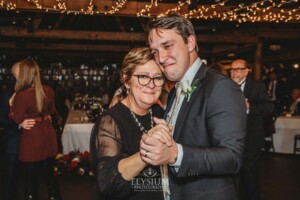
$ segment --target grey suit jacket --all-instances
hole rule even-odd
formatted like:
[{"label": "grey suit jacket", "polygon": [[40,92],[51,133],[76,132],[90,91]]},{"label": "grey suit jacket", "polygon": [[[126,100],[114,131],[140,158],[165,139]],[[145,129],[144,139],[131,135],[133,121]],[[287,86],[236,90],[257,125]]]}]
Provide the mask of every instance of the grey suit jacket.
[{"label": "grey suit jacket", "polygon": [[[246,115],[245,98],[239,87],[233,81],[226,77],[202,64],[195,77],[194,80],[199,79],[197,88],[193,93],[188,103],[186,97],[180,109],[176,122],[173,136],[175,141],[183,146],[183,157],[181,165],[177,173],[172,166],[169,171],[171,198],[173,200],[180,200],[184,199],[195,200],[219,200],[236,199],[236,190],[234,182],[234,177],[241,167],[245,142],[246,126]],[[171,106],[174,98],[174,93],[166,110],[166,114]]]}]

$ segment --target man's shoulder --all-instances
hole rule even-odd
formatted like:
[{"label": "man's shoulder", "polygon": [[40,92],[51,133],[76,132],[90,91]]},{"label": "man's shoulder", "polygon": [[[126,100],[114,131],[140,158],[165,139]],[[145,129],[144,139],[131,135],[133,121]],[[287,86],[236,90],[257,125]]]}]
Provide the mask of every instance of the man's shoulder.
[{"label": "man's shoulder", "polygon": [[207,67],[207,69],[206,78],[208,82],[215,83],[222,81],[223,82],[230,81],[228,82],[233,82],[229,77],[221,73],[217,72],[217,71]]},{"label": "man's shoulder", "polygon": [[253,85],[255,87],[264,87],[265,89],[266,86],[263,81],[259,80],[255,80],[251,78],[247,78],[246,82],[248,82],[248,83]]}]

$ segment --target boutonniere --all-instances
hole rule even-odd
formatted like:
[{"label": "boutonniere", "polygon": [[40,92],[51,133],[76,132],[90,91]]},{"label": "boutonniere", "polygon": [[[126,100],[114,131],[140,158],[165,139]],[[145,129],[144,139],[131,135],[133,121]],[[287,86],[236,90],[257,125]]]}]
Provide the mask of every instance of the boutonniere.
[{"label": "boutonniere", "polygon": [[192,94],[193,94],[193,93],[197,88],[197,84],[199,80],[200,79],[196,79],[191,83],[193,84],[189,85],[188,81],[183,82],[182,85],[182,91],[185,95],[187,99],[187,101],[188,103],[190,99]]}]

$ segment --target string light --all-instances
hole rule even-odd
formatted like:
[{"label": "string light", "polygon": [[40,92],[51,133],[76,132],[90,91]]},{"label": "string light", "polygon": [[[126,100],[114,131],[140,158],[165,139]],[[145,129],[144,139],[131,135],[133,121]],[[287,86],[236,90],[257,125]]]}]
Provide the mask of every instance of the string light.
[{"label": "string light", "polygon": [[114,14],[120,10],[122,7],[123,9],[123,7],[127,1],[128,0],[118,0],[115,5],[116,6],[112,6],[110,10],[104,13],[107,14]]},{"label": "string light", "polygon": [[190,0],[186,0],[185,2],[178,1],[178,6],[177,6],[174,8],[169,9],[165,12],[160,14],[159,13],[157,17],[165,16],[166,15],[170,13],[175,13],[173,12],[178,13],[180,13],[181,9],[184,5],[190,5],[191,1],[190,3]]},{"label": "string light", "polygon": [[[136,15],[138,16],[136,17],[147,16],[149,16],[147,17],[151,16],[150,11],[154,4],[155,8],[156,6],[157,8],[158,4],[157,0],[151,0],[151,4],[149,5],[145,5],[145,8],[141,9]],[[145,14],[146,12],[147,14],[147,15]]]},{"label": "string light", "polygon": [[[269,0],[265,0],[249,3],[242,3],[236,6],[233,6],[228,3],[235,1],[233,0],[221,0],[220,2],[210,5],[202,5],[198,4],[198,9],[188,10],[187,7],[191,4],[191,0],[184,0],[178,1],[177,6],[157,13],[157,9],[153,8],[159,8],[159,4],[163,2],[163,0],[149,0],[149,4],[146,5],[136,13],[136,17],[151,17],[155,16],[159,17],[164,16],[171,12],[175,12],[182,15],[187,18],[204,19],[227,21],[234,21],[239,23],[250,22],[272,22],[276,23],[283,22],[293,22],[300,23],[300,6],[293,9],[289,9],[284,6],[293,3],[297,5],[299,0],[283,0],[279,1]],[[36,8],[40,10],[64,13],[65,14],[72,14],[76,15],[80,14],[93,15],[101,14],[110,15],[116,14],[123,9],[127,2],[127,0],[116,0],[109,9],[105,6],[104,10],[95,9],[94,0],[90,0],[88,5],[84,8],[80,8],[79,10],[69,10],[64,0],[55,0],[55,5],[52,7],[46,7],[38,0],[22,0],[34,5]],[[0,9],[3,8],[9,11],[12,10],[17,10],[17,3],[7,0],[0,0]]]}]

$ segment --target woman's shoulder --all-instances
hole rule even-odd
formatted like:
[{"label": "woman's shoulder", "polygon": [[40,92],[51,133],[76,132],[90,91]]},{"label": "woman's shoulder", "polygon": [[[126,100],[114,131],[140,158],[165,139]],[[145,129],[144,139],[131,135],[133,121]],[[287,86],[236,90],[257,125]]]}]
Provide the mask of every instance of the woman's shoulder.
[{"label": "woman's shoulder", "polygon": [[26,96],[30,94],[34,94],[34,90],[35,92],[34,88],[30,87],[31,88],[27,88],[18,92],[17,91],[17,96]]},{"label": "woman's shoulder", "polygon": [[125,116],[128,108],[125,105],[120,102],[119,102],[112,107],[107,110],[107,114],[110,115],[115,118],[120,118],[124,117],[124,114]]},{"label": "woman's shoulder", "polygon": [[51,86],[47,85],[43,85],[43,89],[46,90],[54,92],[53,91],[53,90]]},{"label": "woman's shoulder", "polygon": [[46,94],[46,95],[50,96],[49,95],[53,96],[54,95],[54,91],[53,88],[48,85],[43,85],[43,89]]}]

